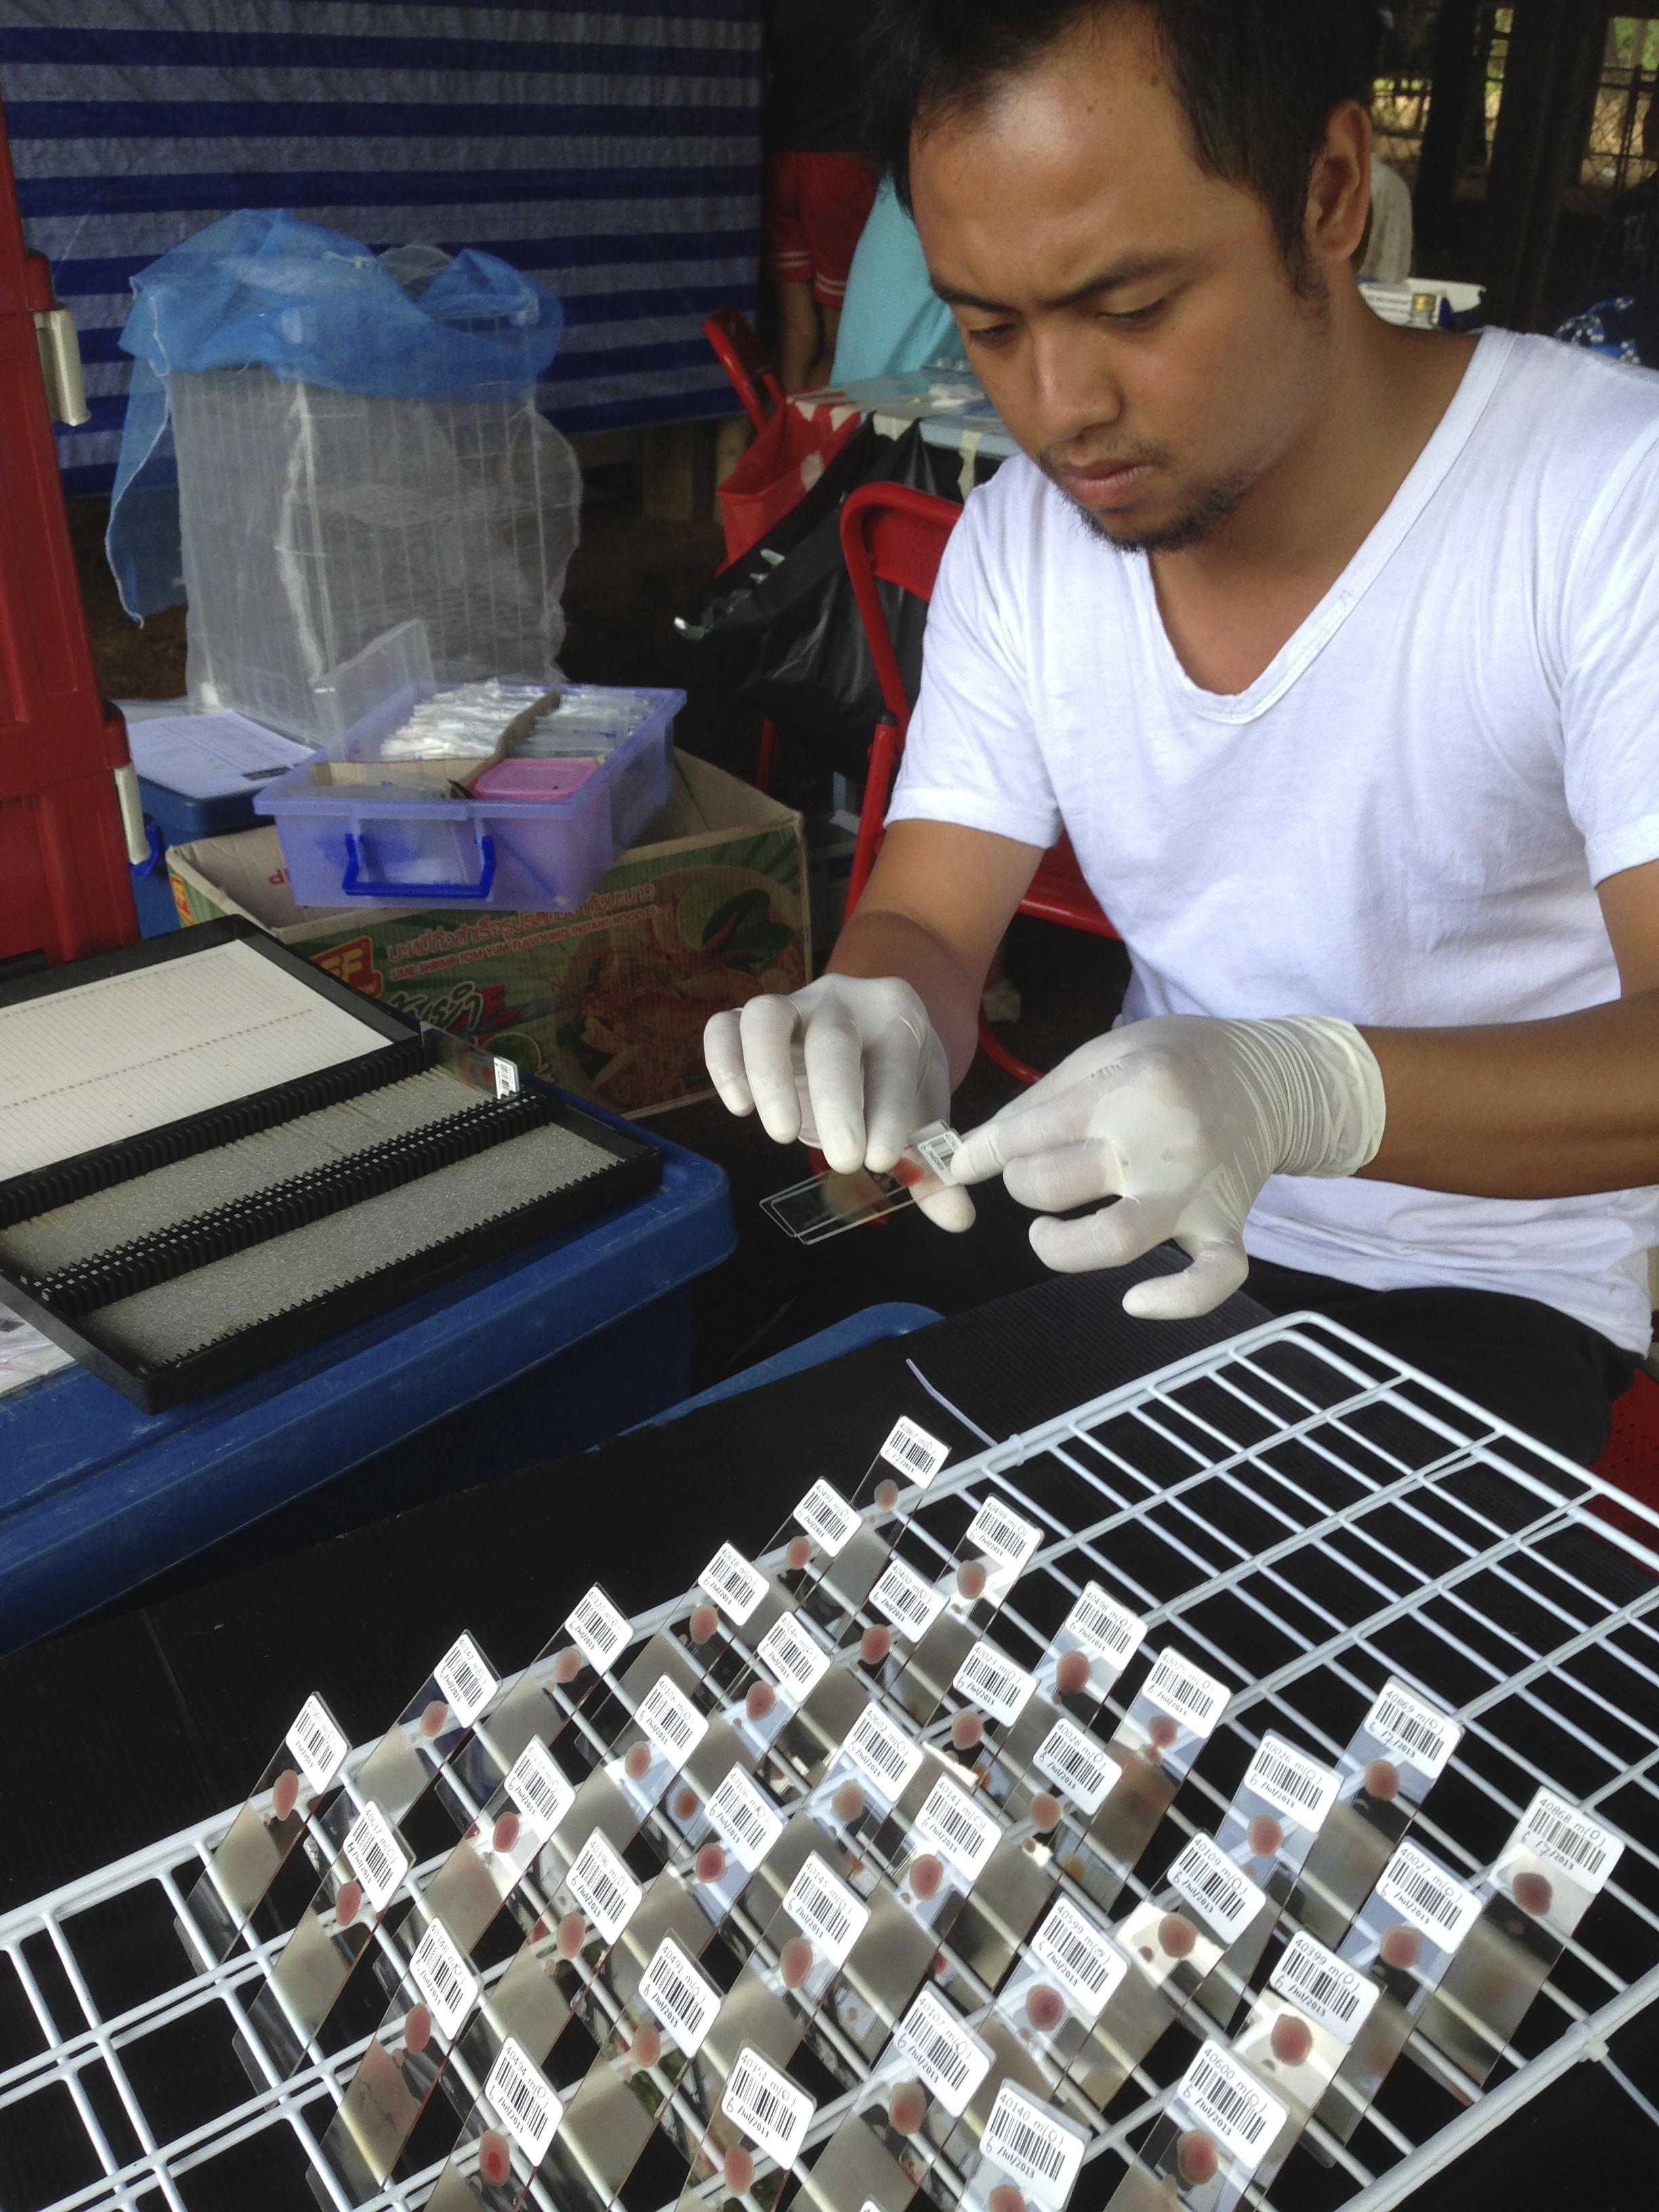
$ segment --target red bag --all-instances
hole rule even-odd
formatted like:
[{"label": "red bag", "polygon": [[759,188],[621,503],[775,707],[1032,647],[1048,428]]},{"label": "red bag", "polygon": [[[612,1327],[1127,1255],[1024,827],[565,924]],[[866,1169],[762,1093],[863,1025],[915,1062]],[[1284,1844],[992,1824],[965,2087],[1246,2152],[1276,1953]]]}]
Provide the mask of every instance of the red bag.
[{"label": "red bag", "polygon": [[821,405],[809,416],[793,405],[786,405],[767,423],[718,490],[724,526],[727,563],[736,560],[763,538],[821,477],[826,465],[863,419],[856,409],[848,408],[838,426],[832,427],[832,416],[841,410]]}]

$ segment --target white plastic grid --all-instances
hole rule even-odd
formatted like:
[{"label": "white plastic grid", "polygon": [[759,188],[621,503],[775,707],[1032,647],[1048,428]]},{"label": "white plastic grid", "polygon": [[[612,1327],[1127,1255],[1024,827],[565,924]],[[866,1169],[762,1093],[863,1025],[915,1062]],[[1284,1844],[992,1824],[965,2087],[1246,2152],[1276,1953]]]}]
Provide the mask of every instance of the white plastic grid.
[{"label": "white plastic grid", "polygon": [[[981,1454],[938,1478],[910,1518],[915,1538],[945,1560],[964,1496],[976,1504],[994,1487],[1052,1533],[1000,1616],[996,1638],[1019,1657],[1039,1650],[1085,1580],[1103,1580],[1159,1631],[1171,1632],[1241,1692],[1170,1816],[1176,1846],[1195,1826],[1213,1829],[1228,1795],[1214,1779],[1241,1765],[1269,1723],[1331,1758],[1386,1674],[1397,1674],[1462,1719],[1467,1733],[1414,1831],[1462,1873],[1480,1874],[1540,1781],[1589,1809],[1625,1838],[1625,1855],[1483,2095],[1460,2111],[1414,2067],[1397,2067],[1352,2147],[1311,2130],[1347,2212],[1380,2212],[1462,2153],[1577,2063],[1607,2058],[1606,2039],[1659,1995],[1659,1517],[1328,1322],[1280,1321],[1149,1376]],[[0,2050],[0,2135],[43,2095],[70,2098],[99,2176],[47,2198],[55,2212],[188,2212],[222,2199],[179,2185],[272,2128],[290,2132],[310,2157],[338,2105],[366,2038],[158,2142],[130,2057],[144,2039],[209,2007],[246,2039],[247,2004],[283,1939],[254,1942],[221,1968],[178,1979],[117,2016],[101,2015],[82,1946],[107,1930],[107,1909],[160,1893],[173,1914],[232,1817],[225,1814],[0,1919],[0,1945],[45,2046],[20,2058]],[[1097,2158],[1139,2140],[1169,2095],[1168,2065],[1137,2070],[1090,2147]],[[374,2199],[376,2208],[421,2206],[440,2170],[435,2164]],[[75,2025],[42,1985],[42,1945],[82,2016]],[[850,2106],[851,2094],[819,2109],[807,2155]],[[1274,2185],[1277,2201],[1293,2203],[1303,2150]],[[647,1632],[684,1611],[677,1599],[635,1624]],[[1613,2069],[1639,2108],[1659,2124],[1655,2105]],[[1427,2096],[1438,2124],[1413,2135]],[[1122,1908],[1148,1893],[1135,1878]]]}]

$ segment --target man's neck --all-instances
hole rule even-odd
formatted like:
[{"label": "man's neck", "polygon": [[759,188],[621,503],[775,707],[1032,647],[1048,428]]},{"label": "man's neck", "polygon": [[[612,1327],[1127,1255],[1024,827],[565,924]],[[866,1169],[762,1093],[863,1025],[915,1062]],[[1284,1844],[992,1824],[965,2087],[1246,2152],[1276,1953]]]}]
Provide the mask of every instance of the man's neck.
[{"label": "man's neck", "polygon": [[1193,680],[1209,691],[1236,694],[1254,682],[1335,582],[1386,510],[1450,404],[1474,352],[1475,340],[1398,330],[1384,324],[1357,297],[1334,304],[1331,368],[1293,446],[1255,482],[1229,520],[1197,545],[1179,553],[1152,556],[1155,588],[1172,647]]}]

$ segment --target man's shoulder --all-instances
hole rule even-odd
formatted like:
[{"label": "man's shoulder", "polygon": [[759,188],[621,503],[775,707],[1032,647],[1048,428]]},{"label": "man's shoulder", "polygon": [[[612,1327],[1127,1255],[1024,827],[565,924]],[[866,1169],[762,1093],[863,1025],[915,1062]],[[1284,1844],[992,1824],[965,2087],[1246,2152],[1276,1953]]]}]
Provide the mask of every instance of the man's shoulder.
[{"label": "man's shoulder", "polygon": [[1549,337],[1512,336],[1492,395],[1493,427],[1522,438],[1536,460],[1553,460],[1568,471],[1616,465],[1620,458],[1650,445],[1659,435],[1659,372]]}]

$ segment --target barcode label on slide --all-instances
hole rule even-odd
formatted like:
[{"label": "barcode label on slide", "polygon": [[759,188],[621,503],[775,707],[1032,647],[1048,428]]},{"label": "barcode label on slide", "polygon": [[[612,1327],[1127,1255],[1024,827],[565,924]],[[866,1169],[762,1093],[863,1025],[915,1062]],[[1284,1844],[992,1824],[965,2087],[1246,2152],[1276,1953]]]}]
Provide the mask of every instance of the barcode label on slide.
[{"label": "barcode label on slide", "polygon": [[785,1821],[768,1797],[738,1765],[732,1766],[708,1802],[707,1811],[709,1822],[728,1850],[751,1870],[759,1865],[783,1832]]},{"label": "barcode label on slide", "polygon": [[819,1479],[795,1507],[794,1516],[799,1524],[817,1540],[832,1558],[838,1555],[859,1528],[861,1517],[830,1485]]},{"label": "barcode label on slide", "polygon": [[1042,2212],[1061,2212],[1080,2167],[1086,2141],[1007,2080],[999,2089],[981,2142],[985,2158],[1013,2174],[1023,2185],[1023,2193]]},{"label": "barcode label on slide", "polygon": [[1227,2051],[1211,2042],[1197,2054],[1177,2087],[1176,2097],[1236,2159],[1254,2168],[1285,2124],[1288,2111]]},{"label": "barcode label on slide", "polygon": [[1523,1818],[1516,1838],[1521,1846],[1575,1878],[1595,1893],[1604,1886],[1624,1849],[1621,1841],[1604,1826],[1548,1790],[1540,1787]]},{"label": "barcode label on slide", "polygon": [[1265,1893],[1235,1865],[1206,1834],[1194,1834],[1169,1869],[1169,1881],[1204,1923],[1227,1945],[1231,1945],[1267,1903]]},{"label": "barcode label on slide", "polygon": [[971,1883],[975,1881],[991,1856],[1002,1832],[996,1817],[980,1810],[953,1783],[943,1778],[936,1784],[916,1817],[916,1832]]},{"label": "barcode label on slide", "polygon": [[815,2109],[813,2100],[747,2045],[740,2051],[720,2103],[720,2110],[781,2167],[789,2167],[799,2154]]},{"label": "barcode label on slide", "polygon": [[434,1920],[428,1926],[410,1960],[410,1974],[444,2041],[452,2043],[477,1999],[480,1984],[441,1921]]},{"label": "barcode label on slide", "polygon": [[383,1913],[411,1864],[410,1855],[403,1849],[377,1805],[371,1803],[363,1808],[348,1832],[343,1846],[344,1854],[377,1914]]},{"label": "barcode label on slide", "polygon": [[1081,2019],[1092,2023],[1128,1970],[1128,1961],[1109,1936],[1104,1928],[1091,1921],[1069,1898],[1060,1895],[1029,1943],[1033,1956],[1048,1968]]},{"label": "barcode label on slide", "polygon": [[1145,1622],[1110,1597],[1098,1584],[1090,1583],[1078,1598],[1062,1626],[1085,1649],[1119,1671],[1132,1657],[1147,1632]]},{"label": "barcode label on slide", "polygon": [[1330,2032],[1345,2045],[1350,2045],[1380,1995],[1378,1985],[1333,1953],[1305,1929],[1294,1936],[1271,1976],[1269,1986],[1285,1997],[1306,2019]]},{"label": "barcode label on slide", "polygon": [[845,1883],[836,1878],[815,1852],[808,1856],[783,1899],[782,1908],[813,1940],[815,1951],[825,1954],[833,1967],[839,1969],[870,1918],[870,1910]]},{"label": "barcode label on slide", "polygon": [[1453,1878],[1414,1843],[1401,1843],[1376,1883],[1376,1894],[1405,1920],[1449,1953],[1455,1953],[1481,1912],[1479,1895]]},{"label": "barcode label on slide", "polygon": [[722,2003],[721,1992],[694,1965],[672,1936],[665,1936],[647,1967],[640,1984],[641,2002],[663,2023],[671,2027],[678,2047],[688,2057],[696,2055]]},{"label": "barcode label on slide", "polygon": [[641,1902],[643,1893],[602,1833],[595,1829],[583,1846],[568,1875],[568,1887],[606,1943],[614,1943]]},{"label": "barcode label on slide", "polygon": [[747,1622],[765,1594],[767,1583],[758,1571],[728,1543],[723,1543],[699,1577],[700,1585],[738,1626]]},{"label": "barcode label on slide", "polygon": [[1362,1728],[1396,1755],[1405,1759],[1431,1780],[1438,1778],[1462,1733],[1460,1724],[1417,1697],[1395,1678],[1389,1679],[1365,1717]]},{"label": "barcode label on slide", "polygon": [[999,1499],[990,1498],[980,1507],[962,1540],[959,1551],[972,1556],[988,1559],[1018,1575],[1042,1543],[1042,1529],[1016,1514]]},{"label": "barcode label on slide", "polygon": [[708,1730],[708,1719],[697,1711],[665,1674],[651,1686],[636,1710],[635,1718],[648,1738],[677,1771]]},{"label": "barcode label on slide", "polygon": [[799,1703],[809,1695],[830,1667],[831,1655],[817,1641],[799,1615],[781,1614],[756,1648],[757,1657],[780,1687]]},{"label": "barcode label on slide", "polygon": [[923,1762],[923,1747],[872,1703],[860,1712],[843,1742],[842,1752],[891,1800],[900,1796]]},{"label": "barcode label on slide", "polygon": [[497,1687],[497,1680],[470,1634],[463,1632],[434,1668],[434,1679],[449,1705],[454,1720],[462,1727],[470,1727],[484,1708]]},{"label": "barcode label on slide", "polygon": [[900,1417],[879,1449],[878,1456],[904,1473],[921,1488],[928,1486],[948,1460],[951,1448],[905,1417]]},{"label": "barcode label on slide", "polygon": [[892,1626],[915,1639],[926,1633],[944,1607],[946,1597],[898,1558],[892,1559],[871,1590],[869,1605]]},{"label": "barcode label on slide", "polygon": [[1185,1723],[1201,1737],[1207,1738],[1225,1710],[1231,1693],[1227,1687],[1170,1645],[1158,1654],[1141,1692],[1157,1710]]},{"label": "barcode label on slide", "polygon": [[1036,1751],[1033,1761],[1040,1771],[1071,1798],[1087,1817],[1092,1817],[1120,1778],[1121,1767],[1098,1742],[1063,1716],[1060,1716]]},{"label": "barcode label on slide", "polygon": [[505,1779],[508,1795],[522,1816],[531,1821],[544,1836],[550,1834],[564,1818],[575,1797],[573,1785],[556,1765],[548,1750],[538,1739],[532,1737]]},{"label": "barcode label on slide", "polygon": [[578,1602],[564,1625],[584,1658],[599,1673],[606,1671],[629,1641],[629,1623],[610,1601],[597,1583]]},{"label": "barcode label on slide", "polygon": [[1012,1661],[989,1639],[982,1639],[969,1650],[957,1671],[951,1686],[969,1701],[996,1720],[1007,1723],[1014,1720],[1037,1688],[1035,1677]]},{"label": "barcode label on slide", "polygon": [[331,1785],[343,1763],[348,1748],[347,1740],[319,1696],[310,1695],[287,1734],[286,1743],[294,1754],[311,1796],[319,1796]]},{"label": "barcode label on slide", "polygon": [[544,2076],[517,2042],[509,2036],[484,2082],[483,2094],[533,2166],[538,2166],[551,2142],[562,2117],[562,2104]]},{"label": "barcode label on slide", "polygon": [[894,2033],[894,2044],[913,2062],[922,2081],[953,2118],[959,2118],[993,2063],[994,2054],[990,2047],[971,2033],[936,1995],[926,1989],[921,1991]]},{"label": "barcode label on slide", "polygon": [[1324,1823],[1340,1787],[1337,1772],[1308,1758],[1284,1739],[1271,1732],[1263,1738],[1243,1778],[1243,1788],[1254,1790],[1291,1822],[1317,1831]]}]

